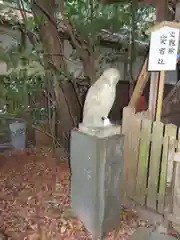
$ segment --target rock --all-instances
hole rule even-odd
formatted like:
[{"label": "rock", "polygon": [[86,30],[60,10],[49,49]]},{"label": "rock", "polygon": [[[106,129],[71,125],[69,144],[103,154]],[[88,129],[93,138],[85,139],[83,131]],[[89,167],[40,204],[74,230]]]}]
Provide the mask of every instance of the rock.
[{"label": "rock", "polygon": [[104,72],[99,78],[90,88],[87,94],[84,106],[83,113],[83,119],[82,123],[86,126],[91,128],[92,127],[104,127],[104,122],[103,117],[105,120],[108,116],[114,102],[116,93],[116,85],[120,79],[120,74],[118,70],[114,68],[109,68],[104,71]]}]

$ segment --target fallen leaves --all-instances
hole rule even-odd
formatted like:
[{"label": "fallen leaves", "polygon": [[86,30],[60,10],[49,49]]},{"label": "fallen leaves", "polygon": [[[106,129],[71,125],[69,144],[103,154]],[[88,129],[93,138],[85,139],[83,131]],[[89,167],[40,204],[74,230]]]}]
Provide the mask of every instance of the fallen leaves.
[{"label": "fallen leaves", "polygon": [[[51,152],[46,152],[42,149],[40,150],[36,150],[13,153],[9,156],[0,156],[0,165],[1,169],[0,176],[0,231],[5,232],[9,237],[9,239],[18,240],[84,240],[91,239],[91,235],[86,231],[83,225],[74,215],[70,208],[69,189],[69,178],[70,178],[68,166],[65,162],[57,164],[57,160],[53,156]],[[114,237],[114,233],[110,233],[108,239],[126,240],[130,234],[131,235],[138,226],[138,217],[130,211],[124,210],[121,223],[119,223],[118,238]]]},{"label": "fallen leaves", "polygon": [[62,234],[66,232],[67,228],[64,224],[60,229],[60,231]]},{"label": "fallen leaves", "polygon": [[41,240],[41,237],[39,233],[34,233],[30,235],[30,237],[29,235],[27,239],[30,240]]}]

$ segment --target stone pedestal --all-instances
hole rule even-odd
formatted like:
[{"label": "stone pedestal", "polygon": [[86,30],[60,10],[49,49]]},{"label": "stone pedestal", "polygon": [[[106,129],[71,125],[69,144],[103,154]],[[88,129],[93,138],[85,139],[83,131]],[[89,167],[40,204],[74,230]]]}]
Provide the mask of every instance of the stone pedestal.
[{"label": "stone pedestal", "polygon": [[72,131],[71,136],[71,151],[70,155],[71,167],[71,203],[72,209],[76,215],[84,224],[88,231],[92,234],[94,239],[101,239],[110,231],[119,226],[121,217],[121,206],[123,202],[122,188],[123,174],[123,147],[124,137],[119,134],[107,136],[107,134],[102,134],[102,132],[96,135],[89,134],[78,131]]}]

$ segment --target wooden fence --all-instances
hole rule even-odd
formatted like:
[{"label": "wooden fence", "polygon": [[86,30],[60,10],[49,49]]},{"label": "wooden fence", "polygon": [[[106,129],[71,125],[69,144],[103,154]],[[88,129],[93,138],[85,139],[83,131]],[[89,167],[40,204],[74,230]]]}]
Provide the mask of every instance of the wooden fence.
[{"label": "wooden fence", "polygon": [[179,148],[178,150],[174,155],[173,169],[172,186],[170,194],[168,214],[167,217],[168,222],[179,232],[180,232],[180,153]]},{"label": "wooden fence", "polygon": [[180,148],[180,146],[178,139],[179,133],[179,129],[175,125],[169,124],[166,125],[161,122],[153,122],[138,115],[136,115],[134,109],[126,107],[123,112],[123,116],[122,131],[125,135],[124,154],[125,167],[124,172],[125,193],[126,197],[147,208],[155,211],[163,215],[166,207],[168,185],[169,187],[172,182],[173,164],[174,153]]}]

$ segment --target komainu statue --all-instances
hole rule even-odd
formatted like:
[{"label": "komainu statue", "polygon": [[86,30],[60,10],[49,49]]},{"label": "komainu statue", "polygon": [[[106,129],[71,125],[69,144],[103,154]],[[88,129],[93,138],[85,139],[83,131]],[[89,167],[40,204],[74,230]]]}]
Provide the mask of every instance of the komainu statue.
[{"label": "komainu statue", "polygon": [[101,128],[105,126],[105,122],[107,123],[109,113],[113,105],[115,99],[116,91],[116,85],[120,79],[120,74],[118,70],[114,68],[108,68],[110,69],[106,69],[96,82],[91,86],[87,94],[84,106],[83,113],[83,118],[82,125],[88,128]]}]

